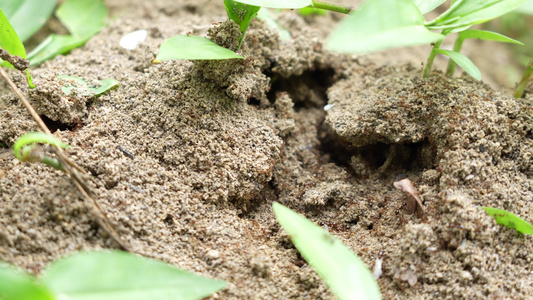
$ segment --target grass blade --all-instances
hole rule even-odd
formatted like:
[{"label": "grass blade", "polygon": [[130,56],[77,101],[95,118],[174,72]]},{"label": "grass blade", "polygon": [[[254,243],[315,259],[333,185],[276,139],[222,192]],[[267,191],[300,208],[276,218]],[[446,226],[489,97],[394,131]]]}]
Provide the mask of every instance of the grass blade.
[{"label": "grass blade", "polygon": [[465,30],[460,33],[457,39],[465,40],[466,39],[478,39],[494,41],[499,42],[509,43],[521,45],[525,45],[523,43],[514,39],[508,37],[504,35],[494,32],[482,30]]},{"label": "grass blade", "polygon": [[240,58],[241,60],[243,57],[230,50],[220,46],[208,39],[202,37],[190,35],[178,35],[164,41],[160,47],[159,52],[156,58],[157,61],[184,59],[195,60],[214,60]]},{"label": "grass blade", "polygon": [[477,80],[481,80],[481,74],[479,70],[469,58],[462,54],[458,52],[450,50],[439,49],[435,49],[436,52],[445,55],[449,57],[466,72],[471,76]]},{"label": "grass blade", "polygon": [[42,280],[53,292],[62,297],[61,299],[78,300],[173,300],[201,299],[210,295],[226,286],[226,282],[204,278],[156,260],[140,257],[126,252],[112,251],[110,252],[89,252],[79,253],[55,262],[45,271]]},{"label": "grass blade", "polygon": [[427,24],[430,29],[448,29],[472,25],[482,23],[491,20],[514,10],[528,0],[485,0],[483,1],[458,1],[439,17],[433,21]]},{"label": "grass blade", "polygon": [[347,247],[341,242],[330,234],[302,216],[286,207],[278,203],[274,203],[273,208],[279,223],[290,236],[293,243],[300,253],[332,290],[335,295],[340,299],[365,299],[370,300],[377,299],[381,299],[379,288],[370,271],[362,261]]},{"label": "grass blade", "polygon": [[506,226],[510,228],[514,228],[520,233],[533,235],[533,225],[510,212],[500,209],[489,207],[483,207],[483,209],[495,219],[498,224]]}]

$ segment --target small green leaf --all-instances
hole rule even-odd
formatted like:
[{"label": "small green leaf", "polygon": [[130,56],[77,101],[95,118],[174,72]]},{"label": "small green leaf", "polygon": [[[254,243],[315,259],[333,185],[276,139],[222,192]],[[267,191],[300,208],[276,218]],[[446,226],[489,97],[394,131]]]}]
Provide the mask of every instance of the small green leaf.
[{"label": "small green leaf", "polygon": [[53,59],[55,56],[66,53],[85,44],[90,38],[101,30],[105,25],[105,19],[107,15],[107,9],[102,0],[67,0],[57,10],[56,15],[69,30],[72,35],[59,35],[53,34],[49,36],[39,45],[35,49],[29,53],[28,57],[31,66],[39,65],[47,60]]},{"label": "small green leaf", "polygon": [[0,299],[7,300],[53,300],[54,298],[50,291],[44,286],[35,282],[35,280],[28,274],[12,267],[6,264],[0,263]]},{"label": "small green leaf", "polygon": [[178,35],[164,41],[160,48],[156,59],[158,61],[183,59],[196,60],[210,60],[231,59],[238,58],[242,59],[243,57],[230,50],[220,46],[208,39],[202,37],[190,35]]},{"label": "small green leaf", "polygon": [[40,132],[31,132],[25,134],[18,138],[13,147],[15,157],[21,161],[22,157],[20,153],[20,149],[28,145],[36,143],[44,143],[56,146],[63,148],[68,148],[69,146],[56,138],[55,136]]},{"label": "small green leaf", "polygon": [[433,10],[446,1],[447,0],[414,0],[415,4],[417,5],[423,15]]},{"label": "small green leaf", "polygon": [[434,49],[435,52],[445,55],[449,57],[458,65],[466,71],[469,75],[478,80],[481,80],[481,74],[479,70],[470,59],[464,55],[458,52],[450,50],[438,49]]},{"label": "small green leaf", "polygon": [[348,248],[341,242],[330,234],[302,216],[286,207],[276,202],[273,205],[273,209],[280,225],[286,230],[295,246],[308,263],[313,267],[318,274],[332,290],[335,295],[340,299],[364,299],[368,300],[381,299],[379,288],[372,274],[363,262]]},{"label": "small green leaf", "polygon": [[506,227],[515,228],[519,232],[524,234],[528,234],[533,235],[533,225],[510,212],[500,209],[488,207],[483,207],[483,209],[495,219],[498,224],[508,226]]},{"label": "small green leaf", "polygon": [[454,1],[448,10],[432,21],[426,24],[429,29],[449,29],[477,24],[491,20],[514,10],[528,0],[492,0],[476,1],[462,0],[460,1]]},{"label": "small green leaf", "polygon": [[224,0],[225,7],[228,17],[240,26],[241,31],[242,35],[239,39],[239,48],[242,41],[249,26],[254,18],[257,14],[261,7],[250,5],[245,4],[233,1],[234,0]]},{"label": "small green leaf", "polygon": [[[84,79],[77,77],[65,75],[58,75],[57,78],[75,82],[85,88],[88,92],[81,94],[84,96],[98,96],[115,87],[119,85],[117,81],[113,79],[105,79],[101,80],[99,85],[96,87],[89,87],[88,83]],[[62,90],[66,95],[70,95],[75,87],[71,84],[67,84],[62,86]]]},{"label": "small green leaf", "polygon": [[516,44],[521,45],[525,45],[521,42],[513,39],[501,34],[495,32],[480,30],[465,30],[460,33],[457,39],[465,40],[466,39],[478,39],[494,41],[501,42]]},{"label": "small green leaf", "polygon": [[55,262],[43,273],[42,280],[52,291],[64,299],[75,300],[145,300],[149,299],[174,300],[201,299],[210,295],[226,286],[226,282],[204,278],[162,262],[137,256],[126,252],[115,251],[105,252],[87,252],[79,253]]},{"label": "small green leaf", "polygon": [[344,53],[354,53],[359,54],[377,51],[395,47],[409,46],[432,43],[444,39],[443,35],[429,31],[424,26],[424,21],[423,17],[415,3],[411,0],[368,0],[361,5],[360,9],[353,11],[348,17],[344,18],[330,36],[326,44],[326,48],[332,51]]},{"label": "small green leaf", "polygon": [[42,27],[50,17],[57,3],[57,0],[2,0],[0,3],[0,7],[22,41],[25,41]]},{"label": "small green leaf", "polygon": [[289,9],[297,9],[312,5],[313,4],[312,0],[237,0],[242,3],[256,6],[272,8]]}]

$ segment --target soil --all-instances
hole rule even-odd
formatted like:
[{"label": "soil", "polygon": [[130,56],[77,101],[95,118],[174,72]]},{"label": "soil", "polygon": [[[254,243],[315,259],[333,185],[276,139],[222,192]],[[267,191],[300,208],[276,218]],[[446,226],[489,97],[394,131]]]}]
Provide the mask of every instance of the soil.
[{"label": "soil", "polygon": [[[291,32],[292,40],[281,40],[276,31],[257,19],[249,30],[242,50],[245,60],[152,63],[161,42],[177,34],[208,35],[219,44],[235,47],[234,23],[227,23],[222,1],[164,1],[116,0],[107,2],[113,21],[83,47],[31,70],[38,88],[25,92],[57,137],[72,146],[66,153],[92,176],[92,185],[105,212],[121,236],[132,244],[136,253],[162,260],[204,276],[229,281],[228,287],[209,298],[216,299],[334,299],[333,295],[298,253],[276,221],[271,208],[274,200],[298,211],[342,240],[371,268],[382,258],[382,275],[377,279],[384,299],[526,299],[533,295],[532,239],[497,223],[481,209],[485,206],[503,208],[531,221],[533,210],[533,132],[532,97],[514,100],[494,71],[487,76],[492,87],[465,76],[450,79],[435,71],[429,79],[421,79],[421,65],[429,46],[388,51],[360,57],[331,54],[322,50],[322,42],[340,15],[302,17],[290,10],[275,16],[280,24]],[[0,184],[0,259],[38,274],[51,261],[79,250],[119,248],[100,227],[72,183],[63,173],[42,165],[17,162],[8,149],[20,135],[38,128],[4,82],[0,99]],[[93,84],[104,78],[115,78],[121,86],[97,98],[84,96],[82,90],[66,97],[61,91],[62,82],[56,75],[80,76]],[[406,177],[414,183],[426,208],[414,212],[410,198],[392,186],[394,181]],[[118,46],[121,36],[139,29],[149,30],[147,39],[131,52]],[[10,71],[20,88],[25,86],[24,75]]]}]

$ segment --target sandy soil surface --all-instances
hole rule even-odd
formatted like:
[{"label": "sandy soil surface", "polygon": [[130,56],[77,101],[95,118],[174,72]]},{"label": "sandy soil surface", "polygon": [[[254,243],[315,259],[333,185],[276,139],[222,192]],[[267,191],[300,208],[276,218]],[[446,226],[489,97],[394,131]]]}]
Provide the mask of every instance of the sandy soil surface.
[{"label": "sandy soil surface", "polygon": [[[377,258],[383,258],[382,274],[378,281],[384,299],[526,299],[533,296],[532,239],[495,223],[480,207],[489,206],[506,209],[532,222],[533,206],[532,177],[533,134],[532,97],[517,100],[467,76],[449,79],[436,72],[428,79],[421,79],[421,64],[430,47],[395,50],[362,57],[344,56],[323,52],[322,42],[340,15],[302,17],[290,10],[276,16],[280,25],[290,30],[293,39],[281,41],[276,31],[260,21],[254,21],[243,46],[244,61],[210,62],[172,61],[152,64],[160,44],[171,35],[191,33],[207,36],[228,47],[235,46],[234,25],[227,23],[222,1],[169,1],[107,0],[114,21],[84,46],[32,70],[38,89],[25,92],[59,138],[71,145],[68,155],[91,174],[98,201],[122,238],[132,244],[136,253],[163,260],[206,277],[228,280],[228,287],[214,295],[212,299],[334,299],[325,285],[301,257],[275,219],[270,206],[274,200],[290,207],[327,229],[345,243],[372,268]],[[1,82],[0,111],[0,205],[0,259],[38,274],[49,262],[78,250],[118,248],[99,226],[68,177],[43,165],[19,163],[8,151],[19,135],[38,129],[15,96]],[[104,78],[115,78],[121,86],[98,98],[83,96],[81,92],[64,96],[58,75],[79,76],[93,83]],[[392,186],[394,181],[406,177],[415,183],[426,209],[414,213],[411,199]],[[131,51],[118,46],[121,36],[139,29],[149,30],[147,40]],[[499,87],[497,74],[486,74],[492,87]],[[24,76],[14,71],[9,73],[24,88]]]}]

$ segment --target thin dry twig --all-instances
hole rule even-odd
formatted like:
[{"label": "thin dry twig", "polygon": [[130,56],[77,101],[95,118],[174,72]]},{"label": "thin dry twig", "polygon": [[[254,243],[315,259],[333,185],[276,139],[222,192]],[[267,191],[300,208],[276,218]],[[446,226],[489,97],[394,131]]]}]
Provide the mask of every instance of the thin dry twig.
[{"label": "thin dry twig", "polygon": [[[84,170],[74,162],[70,160],[59,146],[54,146],[54,152],[65,171],[73,181],[79,191],[86,202],[91,208],[91,210],[98,223],[120,247],[124,250],[132,252],[132,247],[129,243],[122,239],[113,227],[96,200],[96,196],[91,189],[81,174],[87,174]],[[51,135],[51,132],[34,109],[25,96],[18,88],[7,74],[4,69],[0,67],[0,74],[6,81],[10,87],[15,93],[29,112],[32,117],[37,123],[43,132]]]},{"label": "thin dry twig", "polygon": [[17,69],[21,71],[23,71],[29,67],[30,62],[27,60],[19,56],[13,55],[12,55],[7,51],[1,48],[0,49],[0,58],[10,63]]}]

